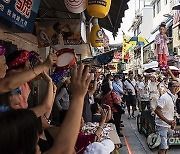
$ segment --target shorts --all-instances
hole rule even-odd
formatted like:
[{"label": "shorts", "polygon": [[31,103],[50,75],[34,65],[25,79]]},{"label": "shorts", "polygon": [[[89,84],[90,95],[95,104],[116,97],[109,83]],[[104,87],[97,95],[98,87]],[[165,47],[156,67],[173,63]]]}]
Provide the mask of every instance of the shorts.
[{"label": "shorts", "polygon": [[159,149],[166,150],[169,148],[169,142],[168,141],[170,137],[174,137],[173,136],[174,131],[171,129],[170,128],[157,125],[156,126],[156,132],[160,135],[161,141],[160,146],[159,144]]},{"label": "shorts", "polygon": [[136,104],[137,100],[135,95],[126,95],[126,104],[128,107],[132,106],[136,106]]}]

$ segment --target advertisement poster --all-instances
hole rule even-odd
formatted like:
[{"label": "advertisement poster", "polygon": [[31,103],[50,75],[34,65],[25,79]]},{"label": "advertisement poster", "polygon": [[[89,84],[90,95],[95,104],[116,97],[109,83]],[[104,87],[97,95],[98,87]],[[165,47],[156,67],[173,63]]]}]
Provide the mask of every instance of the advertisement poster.
[{"label": "advertisement poster", "polygon": [[40,4],[40,0],[0,0],[0,16],[21,27],[27,31],[30,32],[34,31],[33,30],[35,21],[37,13],[38,13],[39,6]]},{"label": "advertisement poster", "polygon": [[81,23],[79,19],[59,19],[61,20],[51,21],[47,21],[36,23],[36,34],[38,38],[39,47],[42,47],[52,45],[78,45],[83,43],[83,41],[81,35]]}]

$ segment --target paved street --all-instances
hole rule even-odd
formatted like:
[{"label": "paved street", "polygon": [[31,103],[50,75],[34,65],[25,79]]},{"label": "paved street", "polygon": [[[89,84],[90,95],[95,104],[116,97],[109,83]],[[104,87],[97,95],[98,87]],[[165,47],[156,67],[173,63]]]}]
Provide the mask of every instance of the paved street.
[{"label": "paved street", "polygon": [[[141,133],[140,135],[137,129],[136,122],[136,121],[137,120],[133,119],[128,120],[127,118],[127,114],[125,115],[123,115],[123,124],[126,126],[123,128],[123,132],[125,137],[121,139],[123,146],[120,150],[120,154],[153,154],[157,154],[157,150],[159,149],[152,150],[154,151],[149,150],[149,149],[146,143],[146,139]],[[168,154],[180,154],[180,146],[173,146],[169,148]]]}]

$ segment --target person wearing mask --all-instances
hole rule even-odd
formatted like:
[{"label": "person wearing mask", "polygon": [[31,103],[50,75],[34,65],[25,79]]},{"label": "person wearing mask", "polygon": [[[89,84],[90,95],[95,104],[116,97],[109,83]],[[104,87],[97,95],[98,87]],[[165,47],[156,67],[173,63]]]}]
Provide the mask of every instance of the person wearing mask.
[{"label": "person wearing mask", "polygon": [[149,86],[148,77],[145,77],[144,83],[142,79],[140,81],[141,85],[140,83],[141,86],[139,86],[139,90],[141,102],[141,108],[139,108],[143,111],[147,108],[149,111],[150,109],[150,101]]},{"label": "person wearing mask", "polygon": [[[129,78],[125,80],[124,85],[126,90],[126,94],[125,99],[126,97],[126,103],[128,111],[128,119],[132,118],[130,117],[135,118],[134,113],[136,110],[136,101],[137,103],[136,96],[136,86],[135,88],[136,84],[135,79],[132,77],[134,76],[133,73],[130,72],[129,74]],[[132,105],[132,113],[131,115],[130,108]]]},{"label": "person wearing mask", "polygon": [[151,81],[149,84],[150,99],[150,105],[152,113],[152,115],[154,115],[154,111],[156,107],[157,103],[158,100],[160,96],[159,93],[158,86],[158,82],[156,80],[156,76],[154,75],[152,75],[150,79]]},{"label": "person wearing mask", "polygon": [[56,104],[60,112],[59,122],[62,123],[62,121],[63,121],[68,109],[70,104],[69,105],[70,101],[69,90],[68,90],[70,82],[70,78],[69,77],[65,77],[62,82],[63,82],[63,84],[60,88],[60,91],[58,95],[56,96],[55,101]]},{"label": "person wearing mask", "polygon": [[156,126],[156,130],[159,135],[160,135],[161,141],[159,148],[159,154],[166,154],[169,147],[168,143],[168,139],[173,136],[173,129],[175,129],[176,124],[176,120],[174,117],[175,110],[174,110],[177,97],[176,95],[179,91],[179,83],[175,80],[173,80],[169,82],[168,87],[168,91],[160,97],[159,101],[157,102],[157,106],[155,110],[156,116],[155,120]]}]

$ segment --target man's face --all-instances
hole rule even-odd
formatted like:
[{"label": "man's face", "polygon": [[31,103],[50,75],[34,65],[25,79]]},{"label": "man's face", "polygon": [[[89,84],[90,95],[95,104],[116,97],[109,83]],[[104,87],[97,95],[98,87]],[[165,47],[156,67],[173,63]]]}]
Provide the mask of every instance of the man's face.
[{"label": "man's face", "polygon": [[173,94],[177,94],[180,90],[180,86],[179,82],[175,81],[173,81],[173,84],[171,88],[169,88],[170,90]]},{"label": "man's face", "polygon": [[8,65],[7,67],[6,62],[5,56],[0,56],[0,78],[4,78],[6,74],[6,70],[8,69]]},{"label": "man's face", "polygon": [[120,80],[118,79],[120,78],[116,77],[114,78],[115,82],[118,82]]}]

